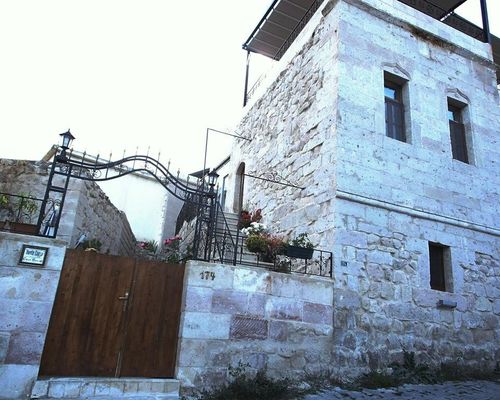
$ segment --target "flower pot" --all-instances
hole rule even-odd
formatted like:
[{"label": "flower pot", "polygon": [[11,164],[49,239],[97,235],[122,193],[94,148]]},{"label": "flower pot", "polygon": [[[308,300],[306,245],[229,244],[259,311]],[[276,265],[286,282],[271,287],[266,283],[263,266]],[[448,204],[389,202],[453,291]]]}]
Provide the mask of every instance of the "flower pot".
[{"label": "flower pot", "polygon": [[311,259],[313,255],[314,249],[301,247],[293,246],[289,245],[286,249],[286,255],[291,258],[308,259],[306,260]]},{"label": "flower pot", "polygon": [[3,230],[7,230],[11,232],[12,233],[16,233],[29,234],[36,235],[37,233],[37,225],[23,223],[15,222],[0,222],[0,229]]}]

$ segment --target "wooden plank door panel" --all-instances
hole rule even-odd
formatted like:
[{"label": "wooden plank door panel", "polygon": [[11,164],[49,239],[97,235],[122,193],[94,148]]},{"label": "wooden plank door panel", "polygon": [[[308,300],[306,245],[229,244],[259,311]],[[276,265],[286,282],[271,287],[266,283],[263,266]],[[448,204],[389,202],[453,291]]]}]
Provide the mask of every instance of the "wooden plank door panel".
[{"label": "wooden plank door panel", "polygon": [[120,347],[123,343],[124,303],[118,298],[130,289],[136,260],[125,257],[118,257],[74,250],[68,250],[66,256],[50,321],[40,369],[40,376],[115,376]]},{"label": "wooden plank door panel", "polygon": [[165,378],[174,376],[183,285],[184,265],[150,261],[137,261],[136,274],[127,325],[127,331],[122,365],[120,376],[134,377],[133,376]]}]

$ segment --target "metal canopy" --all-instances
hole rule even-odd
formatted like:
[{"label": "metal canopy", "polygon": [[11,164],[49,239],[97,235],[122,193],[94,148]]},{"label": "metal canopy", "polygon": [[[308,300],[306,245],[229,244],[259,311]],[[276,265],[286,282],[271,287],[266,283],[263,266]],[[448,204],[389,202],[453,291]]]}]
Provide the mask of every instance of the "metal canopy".
[{"label": "metal canopy", "polygon": [[309,20],[310,18],[319,7],[324,0],[275,0],[265,14],[255,29],[243,45],[243,49],[264,55],[278,61]]},{"label": "metal canopy", "polygon": [[450,13],[462,4],[468,0],[399,0],[399,1],[428,15],[436,19],[440,20]]}]

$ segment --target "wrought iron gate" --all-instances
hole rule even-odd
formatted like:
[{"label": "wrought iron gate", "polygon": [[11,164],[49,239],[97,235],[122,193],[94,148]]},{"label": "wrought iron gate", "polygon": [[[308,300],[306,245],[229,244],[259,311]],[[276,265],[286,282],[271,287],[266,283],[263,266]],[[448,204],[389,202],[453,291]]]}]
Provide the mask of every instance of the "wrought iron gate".
[{"label": "wrought iron gate", "polygon": [[116,161],[99,159],[99,156],[93,160],[89,161],[85,153],[77,153],[65,146],[61,146],[57,148],[50,171],[48,183],[41,207],[37,225],[38,235],[47,237],[56,238],[70,178],[96,182],[116,179],[132,173],[145,173],[151,176],[176,198],[192,204],[196,211],[197,217],[193,245],[193,258],[201,260],[209,260],[211,252],[215,248],[214,241],[216,198],[216,190],[215,185],[217,174],[213,172],[204,174],[197,184],[191,184],[184,182],[161,163],[148,155],[136,155],[122,158]]}]

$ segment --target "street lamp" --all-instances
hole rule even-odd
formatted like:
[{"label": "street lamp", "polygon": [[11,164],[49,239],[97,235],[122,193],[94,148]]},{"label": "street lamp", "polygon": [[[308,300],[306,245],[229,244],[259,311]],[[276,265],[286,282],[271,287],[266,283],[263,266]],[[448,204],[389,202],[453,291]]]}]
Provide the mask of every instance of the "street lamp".
[{"label": "street lamp", "polygon": [[65,150],[69,149],[71,143],[75,138],[71,133],[69,129],[68,130],[68,131],[60,134],[61,138],[61,147]]},{"label": "street lamp", "polygon": [[219,177],[215,170],[212,170],[208,175],[208,182],[210,187],[210,191],[212,192],[214,191],[214,187],[218,177]]}]

